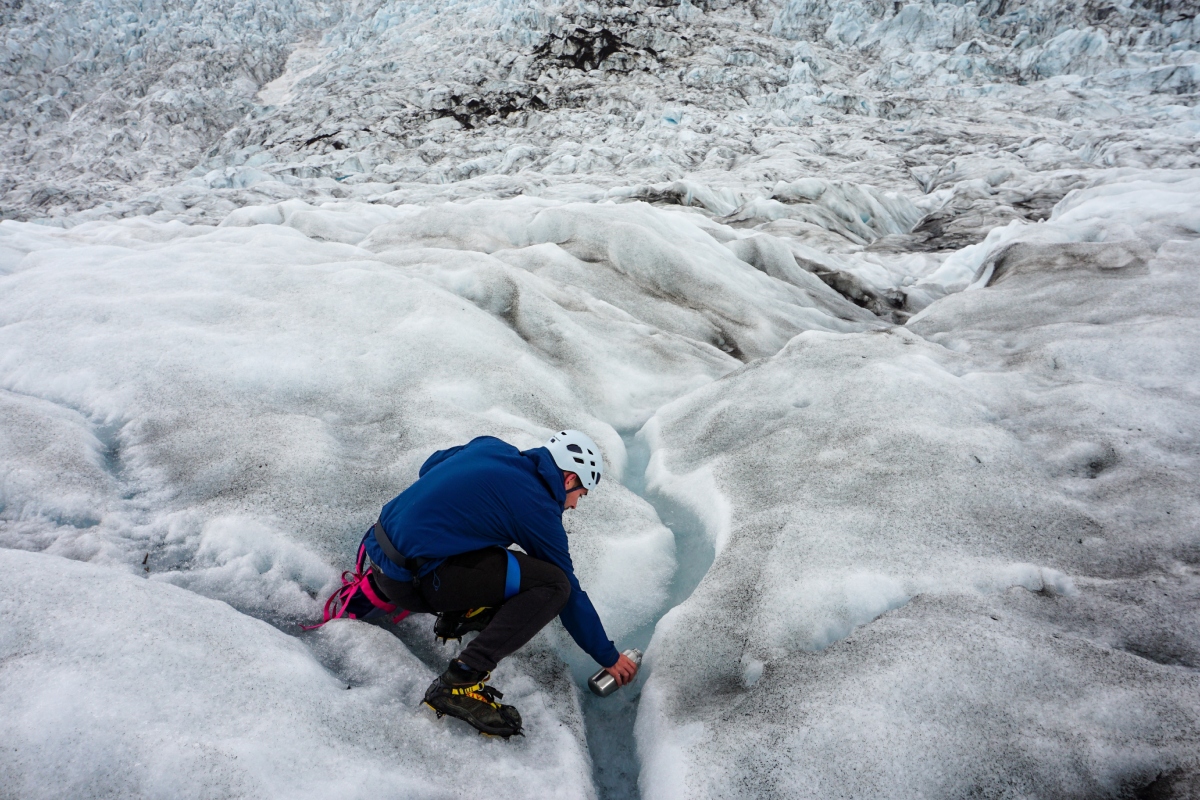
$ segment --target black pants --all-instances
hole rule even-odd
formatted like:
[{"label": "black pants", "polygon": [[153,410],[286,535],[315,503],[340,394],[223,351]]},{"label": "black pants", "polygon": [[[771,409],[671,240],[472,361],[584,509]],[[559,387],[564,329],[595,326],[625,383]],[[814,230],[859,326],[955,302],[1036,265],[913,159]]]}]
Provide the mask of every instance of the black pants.
[{"label": "black pants", "polygon": [[489,672],[495,669],[498,662],[521,647],[558,614],[569,598],[571,587],[563,571],[553,565],[522,553],[513,552],[520,566],[519,592],[506,602],[504,596],[508,560],[505,550],[494,547],[465,553],[449,558],[417,584],[393,580],[372,564],[372,578],[378,589],[392,602],[410,611],[428,613],[463,611],[483,606],[500,607],[491,622],[459,655],[459,660],[473,669]]}]

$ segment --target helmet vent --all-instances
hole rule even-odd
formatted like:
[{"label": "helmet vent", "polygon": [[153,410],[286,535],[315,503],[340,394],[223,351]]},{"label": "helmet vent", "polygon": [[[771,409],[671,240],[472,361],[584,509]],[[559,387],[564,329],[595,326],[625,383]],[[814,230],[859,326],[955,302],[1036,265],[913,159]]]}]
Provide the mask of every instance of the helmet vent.
[{"label": "helmet vent", "polygon": [[576,475],[582,488],[589,491],[597,485],[605,469],[603,455],[600,447],[585,433],[575,430],[567,430],[551,435],[545,447],[552,457],[555,464],[562,472]]}]

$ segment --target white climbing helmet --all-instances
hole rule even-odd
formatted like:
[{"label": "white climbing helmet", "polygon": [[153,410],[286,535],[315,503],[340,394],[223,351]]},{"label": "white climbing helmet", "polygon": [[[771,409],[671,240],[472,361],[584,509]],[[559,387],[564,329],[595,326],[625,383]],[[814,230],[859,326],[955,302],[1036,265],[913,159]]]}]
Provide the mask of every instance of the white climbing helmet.
[{"label": "white climbing helmet", "polygon": [[603,472],[603,461],[600,449],[590,437],[578,430],[565,430],[552,435],[544,446],[551,454],[557,466],[565,472],[575,473],[579,478],[584,489],[591,492],[599,482]]}]

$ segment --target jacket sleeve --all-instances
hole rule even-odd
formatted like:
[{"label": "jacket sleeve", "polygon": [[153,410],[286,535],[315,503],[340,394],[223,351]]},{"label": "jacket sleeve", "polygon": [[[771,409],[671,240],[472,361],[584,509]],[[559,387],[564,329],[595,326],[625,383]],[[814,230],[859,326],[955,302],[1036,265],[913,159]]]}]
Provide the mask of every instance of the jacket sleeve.
[{"label": "jacket sleeve", "polygon": [[525,532],[527,541],[518,542],[532,556],[551,563],[563,570],[571,586],[571,594],[559,617],[567,631],[578,645],[601,666],[609,667],[617,662],[619,654],[613,642],[609,640],[599,617],[587,594],[582,589],[575,574],[567,546],[566,534],[560,519],[535,526],[529,526]]},{"label": "jacket sleeve", "polygon": [[567,630],[579,646],[603,667],[610,667],[617,662],[619,654],[613,642],[609,640],[597,613],[588,596],[581,588],[573,573],[568,572],[572,590],[570,598],[560,613],[560,619]]}]

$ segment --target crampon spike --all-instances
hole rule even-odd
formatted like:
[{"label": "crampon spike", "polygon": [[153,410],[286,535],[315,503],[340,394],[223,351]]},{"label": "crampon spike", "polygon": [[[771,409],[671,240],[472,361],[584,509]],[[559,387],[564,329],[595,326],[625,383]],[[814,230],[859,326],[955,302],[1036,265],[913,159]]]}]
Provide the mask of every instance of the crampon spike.
[{"label": "crampon spike", "polygon": [[523,731],[518,731],[514,733],[506,735],[502,734],[495,734],[479,731],[479,735],[490,738],[498,738],[506,741],[513,736],[524,736]]}]

